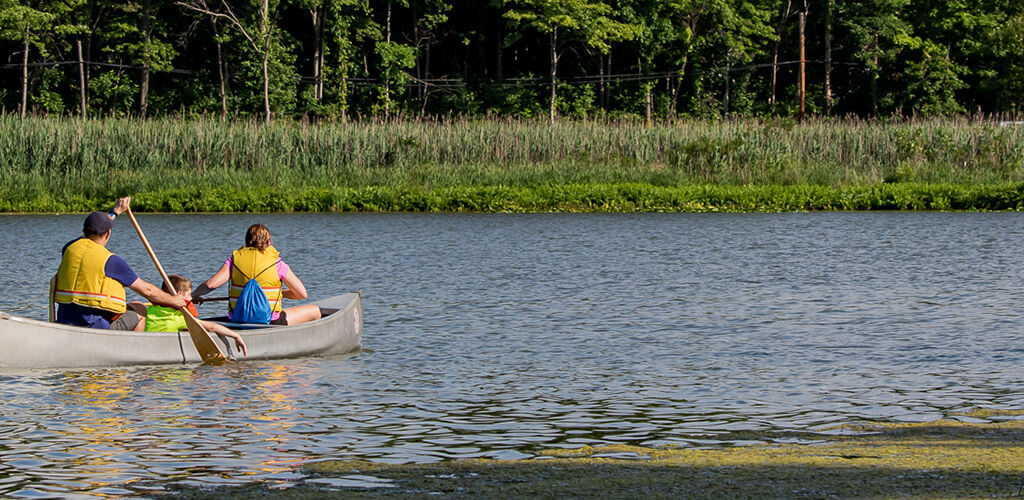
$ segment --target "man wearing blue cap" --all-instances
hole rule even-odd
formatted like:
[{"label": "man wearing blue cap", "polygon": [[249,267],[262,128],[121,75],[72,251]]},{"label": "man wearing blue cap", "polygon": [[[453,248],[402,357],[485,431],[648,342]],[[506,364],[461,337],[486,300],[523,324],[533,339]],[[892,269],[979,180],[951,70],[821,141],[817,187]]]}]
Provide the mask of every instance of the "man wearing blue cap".
[{"label": "man wearing blue cap", "polygon": [[145,331],[145,306],[138,302],[127,303],[125,286],[133,290],[155,304],[179,309],[186,305],[183,296],[168,294],[156,286],[141,279],[124,260],[106,249],[116,217],[129,209],[131,197],[117,199],[114,209],[110,212],[92,212],[85,220],[83,226],[83,236],[66,244],[62,250],[62,259],[55,278],[54,299],[58,306],[56,319],[58,323],[96,328]]}]

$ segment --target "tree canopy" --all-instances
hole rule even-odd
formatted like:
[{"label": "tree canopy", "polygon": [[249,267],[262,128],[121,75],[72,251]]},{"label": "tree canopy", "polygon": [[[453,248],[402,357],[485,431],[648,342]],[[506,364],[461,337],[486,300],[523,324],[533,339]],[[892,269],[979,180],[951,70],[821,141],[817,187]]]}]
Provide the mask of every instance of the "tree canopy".
[{"label": "tree canopy", "polygon": [[493,0],[0,0],[0,112],[103,116],[218,116],[232,118],[333,120],[375,116],[407,116],[628,117],[652,119],[737,116],[796,115],[800,93],[800,15],[805,16],[805,95],[810,113],[869,116],[933,116],[968,112],[1017,116],[1024,99],[1024,2],[1013,0],[827,0]]}]

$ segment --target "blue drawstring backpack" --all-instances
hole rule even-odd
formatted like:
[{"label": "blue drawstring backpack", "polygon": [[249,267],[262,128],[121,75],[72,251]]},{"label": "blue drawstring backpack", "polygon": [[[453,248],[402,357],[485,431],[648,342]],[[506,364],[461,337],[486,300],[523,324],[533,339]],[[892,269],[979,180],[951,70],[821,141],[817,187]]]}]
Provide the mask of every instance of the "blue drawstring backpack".
[{"label": "blue drawstring backpack", "polygon": [[232,312],[232,322],[240,323],[269,324],[272,318],[272,309],[266,296],[256,278],[269,269],[276,266],[276,262],[258,273],[254,277],[250,278],[236,266],[233,266],[248,280],[236,300],[235,306]]}]

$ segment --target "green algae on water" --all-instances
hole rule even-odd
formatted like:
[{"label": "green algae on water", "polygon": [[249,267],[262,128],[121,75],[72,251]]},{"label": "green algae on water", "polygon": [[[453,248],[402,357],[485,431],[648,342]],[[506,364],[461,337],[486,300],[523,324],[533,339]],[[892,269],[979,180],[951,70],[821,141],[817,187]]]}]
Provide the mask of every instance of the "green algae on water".
[{"label": "green algae on water", "polygon": [[[1018,496],[1024,475],[1024,411],[979,410],[928,423],[880,423],[848,425],[812,433],[744,433],[742,437],[759,444],[718,448],[671,447],[657,448],[626,445],[545,450],[528,460],[455,460],[424,464],[390,464],[348,460],[314,462],[304,468],[312,477],[282,490],[272,483],[207,490],[196,488],[173,489],[174,493],[186,497],[248,498],[262,493],[279,498],[576,498],[979,498]],[[370,478],[362,487],[337,487],[334,478]]]}]

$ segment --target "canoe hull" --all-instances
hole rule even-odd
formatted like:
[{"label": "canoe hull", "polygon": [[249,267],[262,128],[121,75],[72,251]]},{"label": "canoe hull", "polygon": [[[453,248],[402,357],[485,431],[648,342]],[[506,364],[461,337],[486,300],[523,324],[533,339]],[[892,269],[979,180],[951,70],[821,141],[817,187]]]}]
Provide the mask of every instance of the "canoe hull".
[{"label": "canoe hull", "polygon": [[[0,368],[68,368],[133,365],[199,363],[201,358],[187,332],[132,332],[83,328],[46,322],[0,313]],[[317,321],[291,326],[240,331],[248,347],[248,356],[244,359],[269,359],[345,353],[359,348],[361,344],[362,324],[362,306],[360,293],[348,293],[314,303],[323,309],[335,312]],[[220,339],[226,353],[231,347]]]}]

